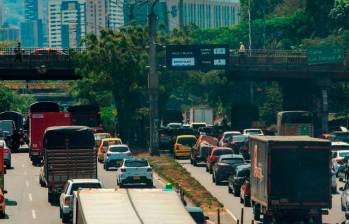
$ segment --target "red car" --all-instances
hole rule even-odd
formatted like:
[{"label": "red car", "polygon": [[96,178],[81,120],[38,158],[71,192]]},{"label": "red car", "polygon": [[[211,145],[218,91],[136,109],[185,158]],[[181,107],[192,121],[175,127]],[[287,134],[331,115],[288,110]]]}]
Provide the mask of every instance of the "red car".
[{"label": "red car", "polygon": [[212,169],[213,165],[217,162],[218,158],[222,155],[231,154],[233,154],[233,150],[231,148],[227,147],[214,147],[211,152],[208,156],[206,166],[206,171],[210,173],[212,173]]},{"label": "red car", "polygon": [[251,189],[250,182],[248,178],[246,178],[244,183],[243,184],[240,189],[240,203],[243,203],[245,207],[250,207],[251,203]]}]

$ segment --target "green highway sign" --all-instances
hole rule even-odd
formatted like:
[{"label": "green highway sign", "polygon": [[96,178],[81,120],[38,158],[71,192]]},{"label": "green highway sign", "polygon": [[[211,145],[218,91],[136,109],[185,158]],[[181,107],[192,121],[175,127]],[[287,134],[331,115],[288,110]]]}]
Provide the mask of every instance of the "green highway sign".
[{"label": "green highway sign", "polygon": [[310,47],[307,50],[307,61],[308,65],[332,64],[342,64],[344,60],[344,50],[342,47],[335,45],[324,45],[320,46],[316,46]]}]

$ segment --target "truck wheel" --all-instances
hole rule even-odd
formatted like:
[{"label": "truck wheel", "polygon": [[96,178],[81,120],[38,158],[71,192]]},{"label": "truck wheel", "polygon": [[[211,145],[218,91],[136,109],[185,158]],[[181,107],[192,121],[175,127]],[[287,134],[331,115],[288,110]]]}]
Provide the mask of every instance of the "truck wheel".
[{"label": "truck wheel", "polygon": [[231,190],[230,186],[228,186],[228,193],[232,194],[230,193],[232,193],[232,188]]},{"label": "truck wheel", "polygon": [[206,172],[209,172],[208,166],[206,164]]},{"label": "truck wheel", "polygon": [[238,189],[237,188],[233,186],[233,193],[235,197],[238,197],[240,193]]},{"label": "truck wheel", "polygon": [[50,193],[48,193],[48,202],[52,204],[53,202],[54,204],[54,194]]},{"label": "truck wheel", "polygon": [[154,187],[153,181],[149,181],[147,184],[147,187],[152,188]]},{"label": "truck wheel", "polygon": [[254,220],[259,221],[260,221],[260,206],[257,204],[256,203],[253,207],[253,210]]},{"label": "truck wheel", "polygon": [[193,161],[193,165],[196,166],[197,166],[197,161],[194,157]]},{"label": "truck wheel", "polygon": [[215,177],[215,185],[220,185],[221,183],[220,179],[217,177]]},{"label": "truck wheel", "polygon": [[244,196],[243,203],[245,207],[250,207],[250,200],[249,200],[245,197]]},{"label": "truck wheel", "polygon": [[242,197],[240,195],[240,203],[243,204],[244,204],[244,201]]},{"label": "truck wheel", "polygon": [[39,176],[39,182],[41,187],[44,187],[44,184],[41,178]]}]

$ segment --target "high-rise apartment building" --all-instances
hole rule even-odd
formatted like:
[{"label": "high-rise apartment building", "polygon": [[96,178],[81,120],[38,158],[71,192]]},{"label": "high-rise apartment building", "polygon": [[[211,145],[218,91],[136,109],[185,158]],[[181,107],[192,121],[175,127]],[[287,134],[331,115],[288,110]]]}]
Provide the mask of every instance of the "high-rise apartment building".
[{"label": "high-rise apartment building", "polygon": [[75,48],[81,46],[81,43],[86,34],[86,0],[48,0],[48,28],[49,46],[55,48]]},{"label": "high-rise apartment building", "polygon": [[203,29],[208,29],[231,26],[239,23],[240,4],[240,0],[167,0],[167,9],[170,13],[168,15],[169,29],[172,30],[181,26],[189,25],[194,24]]},{"label": "high-rise apartment building", "polygon": [[98,35],[102,29],[115,29],[120,27],[124,25],[123,8],[123,0],[87,0],[86,3],[87,27],[87,32],[92,33]]},{"label": "high-rise apartment building", "polygon": [[19,30],[18,28],[8,27],[2,27],[4,28],[0,28],[0,41],[4,41],[9,40],[18,41],[19,39]]},{"label": "high-rise apartment building", "polygon": [[0,27],[1,27],[3,23],[4,13],[4,8],[3,3],[0,2]]}]

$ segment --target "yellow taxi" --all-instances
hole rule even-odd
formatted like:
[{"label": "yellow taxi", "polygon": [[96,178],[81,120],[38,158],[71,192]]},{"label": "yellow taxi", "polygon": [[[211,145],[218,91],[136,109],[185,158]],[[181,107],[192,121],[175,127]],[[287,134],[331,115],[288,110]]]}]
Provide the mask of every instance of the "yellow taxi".
[{"label": "yellow taxi", "polygon": [[94,134],[95,142],[96,147],[99,147],[101,143],[102,139],[106,138],[110,138],[113,136],[109,133],[96,133]]},{"label": "yellow taxi", "polygon": [[111,145],[117,145],[122,144],[122,140],[120,138],[114,137],[112,138],[106,138],[102,139],[100,144],[98,148],[98,161],[100,162],[104,162],[104,155],[108,149],[108,146]]},{"label": "yellow taxi", "polygon": [[180,157],[189,157],[191,152],[192,147],[194,146],[197,140],[197,138],[193,135],[180,135],[178,136],[177,137],[174,146],[174,152],[175,158]]}]

